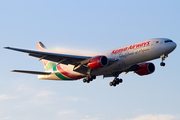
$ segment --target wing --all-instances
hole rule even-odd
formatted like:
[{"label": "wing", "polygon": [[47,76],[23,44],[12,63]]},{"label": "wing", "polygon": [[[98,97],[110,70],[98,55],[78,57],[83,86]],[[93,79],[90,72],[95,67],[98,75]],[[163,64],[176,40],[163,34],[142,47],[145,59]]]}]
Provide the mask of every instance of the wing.
[{"label": "wing", "polygon": [[[85,56],[71,55],[63,54],[48,52],[44,51],[40,51],[32,50],[24,49],[9,47],[5,47],[3,48],[13,50],[26,53],[30,54],[28,55],[31,56],[39,58],[39,60],[43,59],[48,60],[59,63],[66,64],[70,64],[75,65],[80,64],[84,64],[88,63],[88,62],[92,56]],[[108,60],[110,64],[117,60],[118,59],[112,58],[108,58]]]},{"label": "wing", "polygon": [[92,57],[87,56],[83,56],[71,55],[62,54],[54,53],[49,52],[41,51],[30,50],[17,48],[9,47],[5,47],[3,48],[13,50],[26,53],[30,54],[28,55],[31,56],[39,58],[39,60],[43,59],[52,61],[54,62],[66,64],[70,64],[75,65],[79,63],[82,63],[82,61],[89,62],[86,60],[88,60]]}]

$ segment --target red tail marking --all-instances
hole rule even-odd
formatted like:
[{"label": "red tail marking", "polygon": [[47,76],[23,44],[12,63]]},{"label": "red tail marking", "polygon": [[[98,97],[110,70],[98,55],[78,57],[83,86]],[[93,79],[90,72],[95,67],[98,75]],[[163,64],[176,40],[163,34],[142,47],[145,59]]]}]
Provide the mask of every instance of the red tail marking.
[{"label": "red tail marking", "polygon": [[37,46],[39,50],[43,50],[43,49],[40,44],[41,43],[37,43]]}]

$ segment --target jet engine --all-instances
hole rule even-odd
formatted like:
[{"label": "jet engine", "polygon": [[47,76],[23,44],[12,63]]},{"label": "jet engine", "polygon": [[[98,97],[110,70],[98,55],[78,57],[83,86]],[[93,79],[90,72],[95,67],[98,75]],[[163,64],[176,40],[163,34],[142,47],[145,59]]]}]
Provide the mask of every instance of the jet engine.
[{"label": "jet engine", "polygon": [[141,76],[150,74],[154,72],[155,71],[155,67],[153,63],[142,63],[144,64],[140,64],[137,68],[135,72],[139,75]]},{"label": "jet engine", "polygon": [[98,56],[91,58],[88,63],[88,66],[92,69],[96,69],[104,67],[108,65],[108,60],[106,56]]}]

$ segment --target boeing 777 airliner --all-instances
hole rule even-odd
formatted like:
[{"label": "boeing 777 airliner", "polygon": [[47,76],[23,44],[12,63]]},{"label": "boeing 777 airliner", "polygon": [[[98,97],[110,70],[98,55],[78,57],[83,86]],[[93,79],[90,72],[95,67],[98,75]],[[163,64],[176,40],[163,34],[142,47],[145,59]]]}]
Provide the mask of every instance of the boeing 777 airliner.
[{"label": "boeing 777 airliner", "polygon": [[154,72],[155,68],[154,64],[150,62],[146,62],[154,59],[161,58],[162,62],[160,64],[161,66],[165,66],[164,60],[168,57],[168,54],[172,52],[176,47],[176,43],[169,39],[165,38],[155,38],[144,41],[119,48],[115,49],[102,53],[97,56],[83,56],[63,54],[49,52],[45,51],[45,46],[41,42],[37,43],[38,50],[32,50],[22,49],[10,47],[6,47],[4,48],[27,53],[31,56],[39,58],[39,60],[42,60],[45,71],[43,72],[36,71],[18,70],[13,70],[13,72],[17,72],[33,74],[37,74],[39,79],[65,80],[77,80],[83,78],[83,83],[88,83],[94,79],[98,76],[102,75],[104,77],[114,77],[113,81],[109,83],[111,87],[112,86],[116,86],[124,80],[118,78],[119,75],[124,72],[127,73],[131,71],[141,76],[150,74]]}]

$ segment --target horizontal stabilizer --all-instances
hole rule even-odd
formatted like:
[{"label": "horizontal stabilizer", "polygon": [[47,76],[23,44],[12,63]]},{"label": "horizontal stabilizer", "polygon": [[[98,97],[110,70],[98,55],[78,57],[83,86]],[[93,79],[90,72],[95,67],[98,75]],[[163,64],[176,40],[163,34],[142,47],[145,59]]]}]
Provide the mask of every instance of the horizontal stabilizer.
[{"label": "horizontal stabilizer", "polygon": [[48,75],[52,73],[50,72],[44,72],[34,71],[20,70],[13,70],[10,72],[17,72],[30,74],[43,75]]}]

